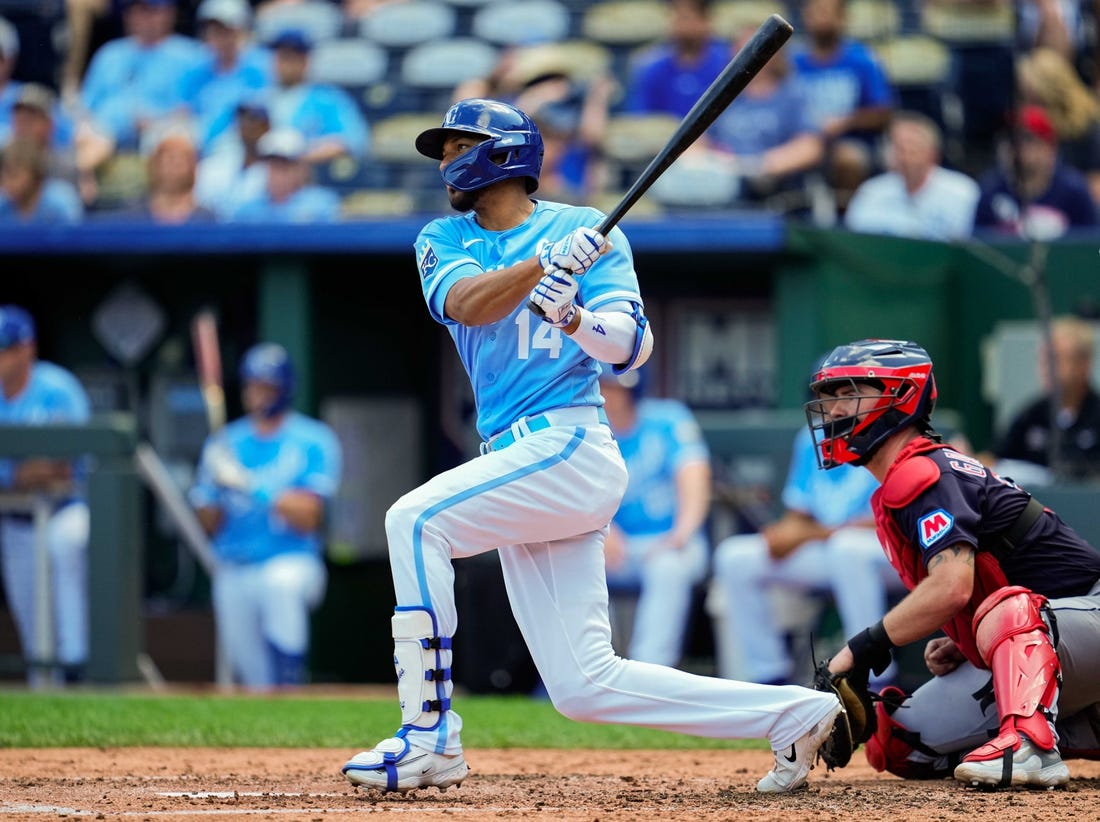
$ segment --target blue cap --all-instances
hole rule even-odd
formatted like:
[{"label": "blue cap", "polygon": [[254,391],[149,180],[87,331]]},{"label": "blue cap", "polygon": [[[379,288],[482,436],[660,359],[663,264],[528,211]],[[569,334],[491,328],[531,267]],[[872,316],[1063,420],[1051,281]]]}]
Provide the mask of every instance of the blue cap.
[{"label": "blue cap", "polygon": [[31,315],[23,308],[13,305],[0,306],[0,350],[5,350],[13,346],[30,342],[35,339],[35,326]]},{"label": "blue cap", "polygon": [[312,41],[307,32],[300,29],[285,29],[275,34],[268,44],[271,49],[287,48],[302,52],[308,52],[312,47]]}]

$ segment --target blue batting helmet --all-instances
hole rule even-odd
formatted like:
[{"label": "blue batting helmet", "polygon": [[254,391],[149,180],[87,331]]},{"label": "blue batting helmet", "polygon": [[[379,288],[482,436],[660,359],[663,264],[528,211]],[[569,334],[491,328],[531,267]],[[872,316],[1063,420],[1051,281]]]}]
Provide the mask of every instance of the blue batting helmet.
[{"label": "blue batting helmet", "polygon": [[30,314],[24,309],[18,306],[9,304],[0,306],[0,351],[16,345],[26,343],[34,340],[36,335],[34,321]]},{"label": "blue batting helmet", "polygon": [[461,191],[474,191],[504,179],[524,176],[528,193],[534,192],[538,186],[544,151],[542,138],[537,126],[527,114],[509,104],[488,99],[473,98],[456,102],[445,114],[441,127],[427,129],[416,138],[415,145],[420,154],[442,161],[444,142],[449,132],[462,132],[481,137],[483,141],[447,164],[442,170],[442,178],[447,185]]},{"label": "blue batting helmet", "polygon": [[274,343],[260,343],[250,348],[242,359],[240,369],[241,382],[256,381],[275,386],[278,390],[277,398],[265,411],[266,416],[275,416],[289,407],[294,392],[295,382],[294,370],[288,352],[281,346]]}]

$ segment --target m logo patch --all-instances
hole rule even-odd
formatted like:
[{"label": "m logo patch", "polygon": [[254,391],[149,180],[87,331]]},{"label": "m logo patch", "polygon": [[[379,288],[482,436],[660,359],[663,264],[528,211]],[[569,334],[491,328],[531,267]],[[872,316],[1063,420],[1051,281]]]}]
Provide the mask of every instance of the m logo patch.
[{"label": "m logo patch", "polygon": [[419,255],[420,259],[419,266],[422,279],[429,277],[434,271],[438,264],[438,258],[429,242],[426,240],[419,250]]},{"label": "m logo patch", "polygon": [[927,549],[946,535],[953,528],[954,518],[941,508],[919,519],[917,525],[920,544]]}]

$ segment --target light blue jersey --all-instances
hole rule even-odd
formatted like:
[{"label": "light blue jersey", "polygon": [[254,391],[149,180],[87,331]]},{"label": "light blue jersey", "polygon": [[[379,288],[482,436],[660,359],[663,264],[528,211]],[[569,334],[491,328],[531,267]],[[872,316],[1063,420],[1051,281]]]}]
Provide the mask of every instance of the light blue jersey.
[{"label": "light blue jersey", "polygon": [[614,521],[629,536],[666,533],[673,528],[677,505],[676,474],[685,463],[709,460],[710,454],[699,425],[689,408],[680,401],[671,399],[644,399],[638,403],[636,424],[628,431],[616,431],[616,438],[628,468],[629,478],[627,489]]},{"label": "light blue jersey", "polygon": [[[55,364],[40,360],[32,366],[28,384],[21,393],[9,399],[0,391],[0,423],[24,425],[74,424],[87,423],[91,413],[88,396],[78,379],[69,371]],[[3,458],[0,462],[0,487],[10,488],[12,483],[15,461]]]},{"label": "light blue jersey", "polygon": [[[474,327],[463,326],[444,316],[447,293],[458,280],[492,270],[506,268],[538,254],[543,244],[556,241],[582,226],[598,226],[605,215],[595,209],[536,200],[534,212],[519,226],[505,231],[487,231],[480,226],[473,212],[433,220],[418,234],[415,251],[424,294],[431,316],[448,328],[475,392],[478,432],[487,440],[523,416],[534,416],[554,408],[603,405],[598,383],[601,365],[565,336],[561,329],[550,326],[521,303],[510,315],[495,323]],[[576,304],[594,312],[612,302],[623,300],[642,305],[631,249],[626,236],[616,227],[607,238],[614,247],[580,277]]]},{"label": "light blue jersey", "polygon": [[152,46],[144,46],[132,37],[121,37],[103,44],[93,55],[84,78],[81,94],[82,104],[92,116],[98,128],[113,136],[124,150],[136,148],[139,140],[138,123],[146,119],[153,119],[192,111],[197,90],[194,86],[195,73],[204,59],[203,47],[196,39],[182,35],[173,34]]},{"label": "light blue jersey", "polygon": [[[320,553],[322,537],[319,533],[303,534],[292,529],[272,511],[272,505],[279,495],[290,489],[308,490],[329,501],[336,491],[342,467],[342,454],[338,439],[327,425],[301,414],[289,412],[279,429],[271,435],[259,435],[251,418],[243,417],[227,425],[220,434],[210,439],[204,447],[195,483],[189,493],[190,502],[196,507],[220,505],[225,515],[222,526],[212,539],[213,548],[220,559],[238,563],[257,563],[281,554]],[[224,445],[250,475],[248,490],[228,490],[214,483],[212,450]]]},{"label": "light blue jersey", "polygon": [[880,485],[873,475],[862,467],[846,464],[824,471],[818,465],[809,428],[801,428],[796,436],[787,480],[782,496],[784,505],[789,509],[810,515],[825,526],[834,527],[855,521],[874,519],[869,498]]}]

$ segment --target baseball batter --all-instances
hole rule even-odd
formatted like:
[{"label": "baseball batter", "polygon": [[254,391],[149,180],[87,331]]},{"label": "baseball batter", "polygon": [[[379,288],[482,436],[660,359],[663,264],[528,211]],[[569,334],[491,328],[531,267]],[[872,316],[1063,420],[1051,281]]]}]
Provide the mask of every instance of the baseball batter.
[{"label": "baseball batter", "polygon": [[[29,661],[28,680],[31,685],[81,680],[88,653],[88,607],[87,562],[89,531],[89,512],[84,489],[85,467],[80,462],[45,458],[18,459],[0,459],[0,489],[20,493],[47,493],[52,499],[53,511],[49,518],[46,536],[49,565],[53,630],[51,659],[36,659],[36,533],[30,512],[8,512],[0,516],[0,554],[6,598],[16,625],[25,658]],[[0,305],[0,422],[11,425],[81,424],[90,420],[90,400],[74,374],[58,365],[38,359],[35,323],[28,312],[17,305]]]},{"label": "baseball batter", "polygon": [[334,432],[324,423],[291,410],[295,379],[291,361],[283,346],[263,342],[249,349],[241,361],[242,401],[247,414],[209,437],[204,446],[195,482],[188,495],[200,521],[211,537],[218,564],[211,582],[218,637],[237,682],[250,689],[294,686],[305,682],[311,611],[320,604],[327,586],[327,572],[321,553],[325,509],[338,487],[342,465],[342,450]]},{"label": "baseball batter", "polygon": [[503,102],[468,98],[449,108],[440,127],[426,130],[415,140],[419,152],[438,161],[455,216],[432,220],[419,234],[414,252],[429,314],[448,329],[472,383],[483,454],[432,479],[399,499],[387,512],[386,528],[397,607],[391,622],[402,724],[395,734],[349,760],[342,771],[353,784],[392,792],[460,784],[468,773],[462,745],[462,718],[452,705],[452,638],[456,629],[453,561],[498,549],[511,608],[553,704],[563,715],[582,721],[631,724],[717,738],[768,738],[776,752],[776,768],[760,781],[760,791],[783,792],[802,786],[821,746],[845,717],[836,697],[798,686],[770,687],[705,677],[617,657],[612,649],[603,553],[604,538],[627,485],[626,466],[604,416],[598,381],[602,362],[620,373],[639,367],[648,358],[653,344],[626,236],[616,227],[606,239],[593,229],[605,216],[595,210],[530,199],[539,182],[543,150],[540,132],[527,114]]},{"label": "baseball batter", "polygon": [[996,475],[977,460],[942,443],[930,423],[937,392],[930,358],[924,349],[910,341],[864,340],[836,348],[821,365],[811,385],[816,397],[806,408],[823,468],[852,463],[865,466],[881,484],[872,499],[880,542],[909,593],[884,619],[852,637],[827,666],[832,673],[885,666],[893,647],[920,640],[942,629],[947,636],[931,639],[924,656],[933,678],[907,699],[896,689],[888,689],[897,709],[879,702],[877,732],[867,743],[867,757],[875,767],[910,779],[953,775],[965,783],[993,788],[1015,785],[1049,788],[1065,785],[1070,775],[1062,757],[1100,755],[1100,554],[1059,518],[1011,480]]}]

